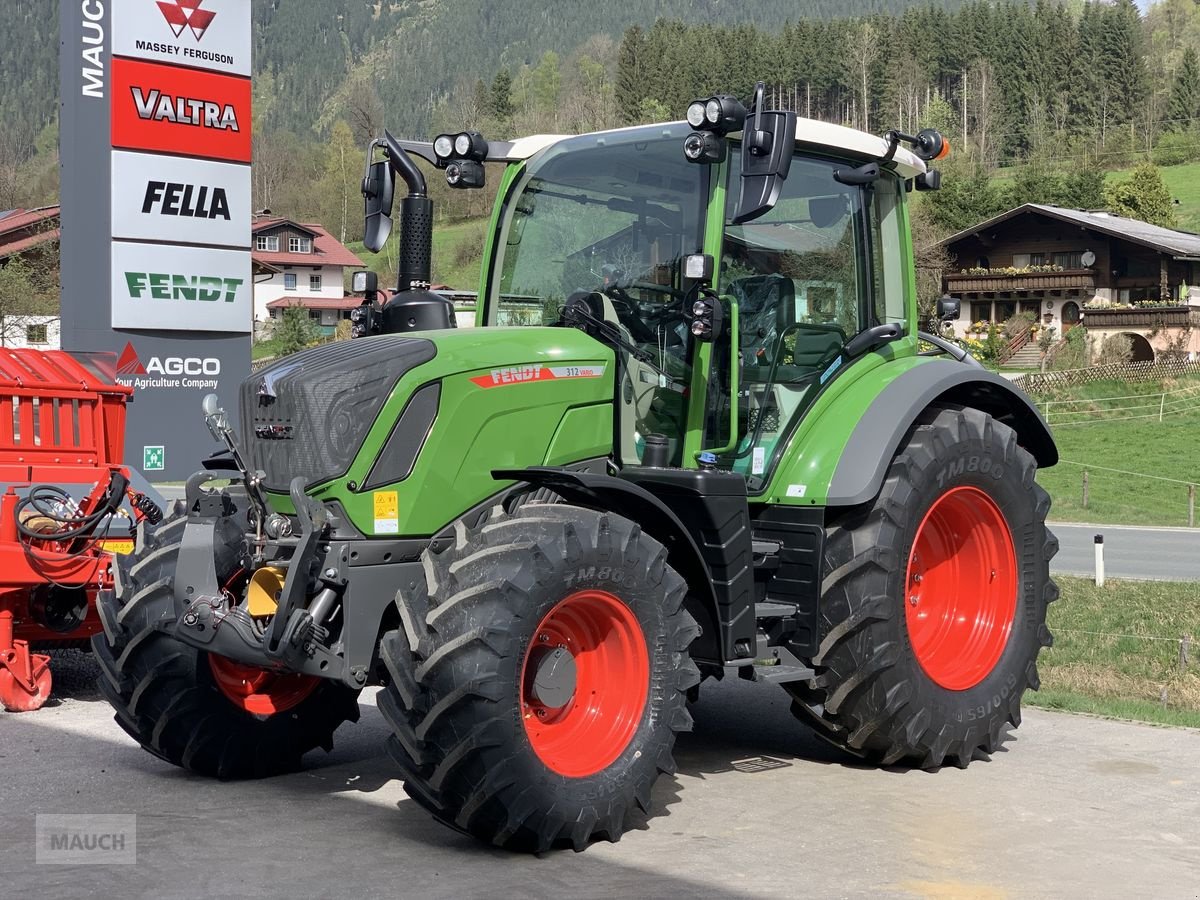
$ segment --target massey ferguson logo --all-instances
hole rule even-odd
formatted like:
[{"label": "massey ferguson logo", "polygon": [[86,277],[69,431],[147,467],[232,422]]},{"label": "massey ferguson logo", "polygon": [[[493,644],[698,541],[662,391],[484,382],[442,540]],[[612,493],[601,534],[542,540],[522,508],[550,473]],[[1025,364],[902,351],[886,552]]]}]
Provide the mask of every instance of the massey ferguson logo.
[{"label": "massey ferguson logo", "polygon": [[[179,357],[150,357],[143,363],[131,342],[127,342],[126,346],[118,358],[116,379],[118,383],[140,389],[152,387],[161,388],[181,388],[215,389],[218,384],[217,377],[221,370],[221,361],[217,358]],[[198,379],[192,376],[207,376]]]},{"label": "massey ferguson logo", "polygon": [[205,0],[158,0],[157,4],[177,39],[185,28],[190,29],[197,41],[201,40],[215,17],[215,12],[199,9]]},{"label": "massey ferguson logo", "polygon": [[141,120],[168,122],[220,130],[240,131],[236,110],[233,105],[180,96],[175,97],[154,89],[144,93],[141,87],[133,86],[131,90],[137,114]]}]

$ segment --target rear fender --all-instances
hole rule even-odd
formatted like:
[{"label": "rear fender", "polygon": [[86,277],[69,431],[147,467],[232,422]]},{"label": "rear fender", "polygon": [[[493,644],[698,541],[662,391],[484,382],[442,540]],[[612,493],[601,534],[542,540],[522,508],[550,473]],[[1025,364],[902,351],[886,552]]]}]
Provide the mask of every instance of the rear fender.
[{"label": "rear fender", "polygon": [[861,415],[842,451],[830,482],[827,502],[829,506],[845,506],[861,504],[875,497],[882,486],[887,469],[901,444],[925,411],[934,406],[951,405],[977,408],[1013,428],[1021,446],[1032,454],[1040,468],[1049,468],[1058,462],[1058,451],[1044,419],[1029,399],[1006,379],[977,367],[941,360],[931,360],[927,363],[911,367],[889,382],[878,394]]}]

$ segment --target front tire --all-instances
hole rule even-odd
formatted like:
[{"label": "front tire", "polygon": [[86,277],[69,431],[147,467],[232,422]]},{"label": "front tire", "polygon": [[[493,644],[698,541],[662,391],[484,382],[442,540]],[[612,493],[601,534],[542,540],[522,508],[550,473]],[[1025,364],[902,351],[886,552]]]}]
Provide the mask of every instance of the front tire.
[{"label": "front tire", "polygon": [[1036,463],[1009,428],[979,410],[937,409],[912,433],[891,464],[881,492],[873,503],[845,514],[828,529],[822,590],[822,641],[814,661],[818,674],[813,680],[788,686],[796,714],[829,740],[870,761],[935,768],[948,760],[964,768],[977,754],[991,754],[1001,743],[1004,726],[1020,724],[1020,700],[1026,689],[1039,689],[1036,657],[1052,640],[1045,623],[1047,604],[1059,596],[1048,569],[1058,543],[1045,526],[1050,498],[1035,481]]},{"label": "front tire", "polygon": [[384,636],[383,657],[392,678],[378,697],[381,712],[394,729],[388,747],[404,772],[406,792],[442,822],[503,848],[535,852],[566,844],[580,851],[595,839],[619,840],[634,805],[648,812],[652,786],[661,772],[674,773],[672,750],[677,732],[691,729],[685,694],[700,678],[686,650],[700,630],[683,608],[685,581],[667,565],[665,549],[631,522],[616,515],[562,504],[529,504],[507,514],[498,509],[475,530],[458,525],[455,546],[439,554],[424,554],[425,582],[401,590],[396,597],[403,627]]},{"label": "front tire", "polygon": [[[118,590],[102,592],[96,601],[104,629],[92,638],[93,653],[102,671],[98,687],[114,709],[116,722],[149,753],[194,773],[228,779],[265,777],[299,769],[302,755],[316,748],[332,749],[334,732],[343,722],[359,720],[358,693],[331,681],[290,674],[277,674],[212,655],[178,641],[156,627],[161,620],[174,618],[173,576],[187,517],[177,508],[175,516],[148,533],[134,557],[122,563]],[[228,519],[218,522],[217,573],[223,581],[236,574],[242,539],[241,531]]]}]

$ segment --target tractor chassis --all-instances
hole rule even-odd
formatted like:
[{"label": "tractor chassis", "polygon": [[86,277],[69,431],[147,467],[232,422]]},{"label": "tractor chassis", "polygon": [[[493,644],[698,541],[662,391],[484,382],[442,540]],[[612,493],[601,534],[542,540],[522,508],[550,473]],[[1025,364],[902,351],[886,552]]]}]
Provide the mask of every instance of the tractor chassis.
[{"label": "tractor chassis", "polygon": [[[266,541],[258,558],[253,553],[254,535],[248,535],[242,563],[247,569],[255,562],[286,568],[287,574],[276,612],[265,630],[246,614],[219,581],[215,564],[218,519],[239,515],[247,499],[237,488],[206,492],[201,486],[213,476],[200,472],[187,483],[188,518],[180,546],[174,588],[176,619],[165,619],[159,627],[185,644],[249,665],[336,680],[356,690],[367,684],[376,668],[380,624],[387,619],[397,588],[424,577],[418,557],[430,541],[322,540],[331,521],[326,506],[305,496],[302,478],[294,480],[290,490],[299,526],[298,536]],[[340,603],[342,607],[340,634],[331,641],[327,625]]]}]

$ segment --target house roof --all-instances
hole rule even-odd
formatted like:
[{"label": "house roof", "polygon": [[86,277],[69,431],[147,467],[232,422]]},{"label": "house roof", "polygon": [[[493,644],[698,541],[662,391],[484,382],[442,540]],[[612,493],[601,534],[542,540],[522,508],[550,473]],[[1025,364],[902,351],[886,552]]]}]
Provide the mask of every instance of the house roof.
[{"label": "house roof", "polygon": [[313,252],[309,254],[280,251],[260,251],[252,248],[252,259],[276,267],[285,265],[318,266],[322,265],[361,268],[365,264],[358,257],[336,239],[322,225],[315,223],[298,223],[285,218],[260,218],[253,223],[252,230],[254,235],[285,225],[293,226],[313,236]]},{"label": "house roof", "polygon": [[30,210],[24,209],[16,209],[0,212],[0,259],[18,254],[40,244],[59,239],[60,231],[56,221],[60,215],[60,206],[55,205]]},{"label": "house roof", "polygon": [[1028,203],[964,230],[943,240],[939,246],[947,246],[991,228],[1024,213],[1032,212],[1117,238],[1139,244],[1176,258],[1200,258],[1200,235],[1166,228],[1104,212],[1091,212],[1040,204]]},{"label": "house roof", "polygon": [[284,309],[292,307],[301,307],[311,310],[352,310],[363,304],[362,297],[352,296],[347,296],[340,298],[300,296],[287,296],[267,303],[267,309]]}]

